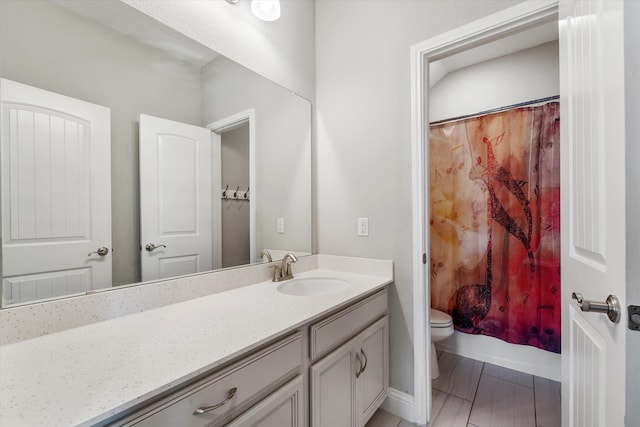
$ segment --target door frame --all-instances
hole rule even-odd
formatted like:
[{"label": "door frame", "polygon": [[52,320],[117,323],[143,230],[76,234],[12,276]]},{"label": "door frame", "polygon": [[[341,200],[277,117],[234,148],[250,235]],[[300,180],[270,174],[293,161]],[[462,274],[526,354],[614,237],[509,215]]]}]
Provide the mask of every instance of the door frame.
[{"label": "door frame", "polygon": [[489,16],[417,44],[411,46],[411,131],[412,149],[413,275],[413,332],[414,354],[414,379],[413,422],[425,425],[430,418],[432,400],[430,370],[430,343],[429,312],[430,302],[429,263],[423,263],[423,256],[429,259],[429,237],[428,172],[428,150],[424,150],[428,143],[428,134],[425,130],[428,125],[428,95],[424,90],[428,88],[429,62],[443,58],[513,34],[525,28],[547,23],[551,20],[557,20],[558,8],[558,0],[527,1]]},{"label": "door frame", "polygon": [[[250,263],[255,263],[257,258],[256,249],[256,203],[257,199],[256,184],[256,150],[255,109],[250,108],[209,124],[205,127],[218,135],[248,123],[249,127],[249,176],[250,198],[249,206],[250,210]],[[212,164],[213,168],[212,179],[214,192],[212,200],[212,228],[213,234],[212,238],[213,252],[213,268],[217,269],[222,267],[222,247],[221,200],[220,191],[222,186],[221,177],[221,148],[219,144],[214,144],[212,151],[213,160]]]}]

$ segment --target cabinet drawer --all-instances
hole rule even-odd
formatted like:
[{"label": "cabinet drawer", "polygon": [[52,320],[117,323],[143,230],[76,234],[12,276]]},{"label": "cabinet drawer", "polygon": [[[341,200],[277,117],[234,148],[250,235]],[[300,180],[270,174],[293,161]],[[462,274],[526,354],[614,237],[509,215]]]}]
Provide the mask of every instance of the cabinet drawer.
[{"label": "cabinet drawer", "polygon": [[[213,374],[210,378],[206,378],[191,386],[179,391],[146,409],[140,411],[128,419],[124,425],[142,427],[176,426],[187,427],[200,427],[212,425],[218,425],[245,410],[252,404],[274,388],[293,376],[292,372],[298,370],[302,362],[302,347],[300,334],[296,334],[240,361],[224,371]],[[194,410],[223,403],[219,407],[202,414],[194,414]],[[232,389],[236,388],[235,394]]]},{"label": "cabinet drawer", "polygon": [[385,289],[317,323],[313,324],[310,328],[310,354],[311,360],[315,360],[343,343],[358,333],[373,322],[387,313],[388,297],[387,289]]},{"label": "cabinet drawer", "polygon": [[229,427],[253,427],[258,425],[261,427],[304,427],[304,392],[303,387],[304,383],[302,375],[298,377],[276,391],[226,426]]}]

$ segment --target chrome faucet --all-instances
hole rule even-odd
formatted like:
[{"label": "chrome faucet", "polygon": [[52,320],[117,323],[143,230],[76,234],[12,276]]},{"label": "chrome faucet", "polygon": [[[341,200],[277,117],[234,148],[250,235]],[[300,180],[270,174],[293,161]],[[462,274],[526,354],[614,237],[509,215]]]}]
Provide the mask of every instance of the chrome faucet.
[{"label": "chrome faucet", "polygon": [[273,281],[277,282],[294,278],[290,264],[298,261],[297,257],[292,253],[287,253],[282,259],[280,265],[274,265]]},{"label": "chrome faucet", "polygon": [[259,256],[264,262],[264,260],[266,256],[267,262],[273,262],[272,257],[269,251],[265,249],[258,254],[258,258]]}]

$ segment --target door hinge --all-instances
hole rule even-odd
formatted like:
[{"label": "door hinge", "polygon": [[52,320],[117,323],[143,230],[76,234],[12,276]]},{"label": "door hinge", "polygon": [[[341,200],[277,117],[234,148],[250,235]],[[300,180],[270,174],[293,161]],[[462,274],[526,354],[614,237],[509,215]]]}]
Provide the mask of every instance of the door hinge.
[{"label": "door hinge", "polygon": [[636,331],[640,331],[640,306],[632,305],[628,305],[628,329]]},{"label": "door hinge", "polygon": [[423,264],[427,264],[427,258],[426,253],[423,253],[422,258],[422,260]]}]

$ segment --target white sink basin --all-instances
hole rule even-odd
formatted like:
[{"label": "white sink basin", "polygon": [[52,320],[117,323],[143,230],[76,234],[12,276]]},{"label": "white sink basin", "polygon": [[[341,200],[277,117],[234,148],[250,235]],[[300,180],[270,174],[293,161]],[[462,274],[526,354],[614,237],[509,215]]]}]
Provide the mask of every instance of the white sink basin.
[{"label": "white sink basin", "polygon": [[282,293],[289,295],[300,296],[312,296],[325,295],[338,292],[345,290],[349,287],[349,283],[345,280],[328,277],[310,277],[306,278],[295,278],[282,283],[277,286],[277,290]]}]

